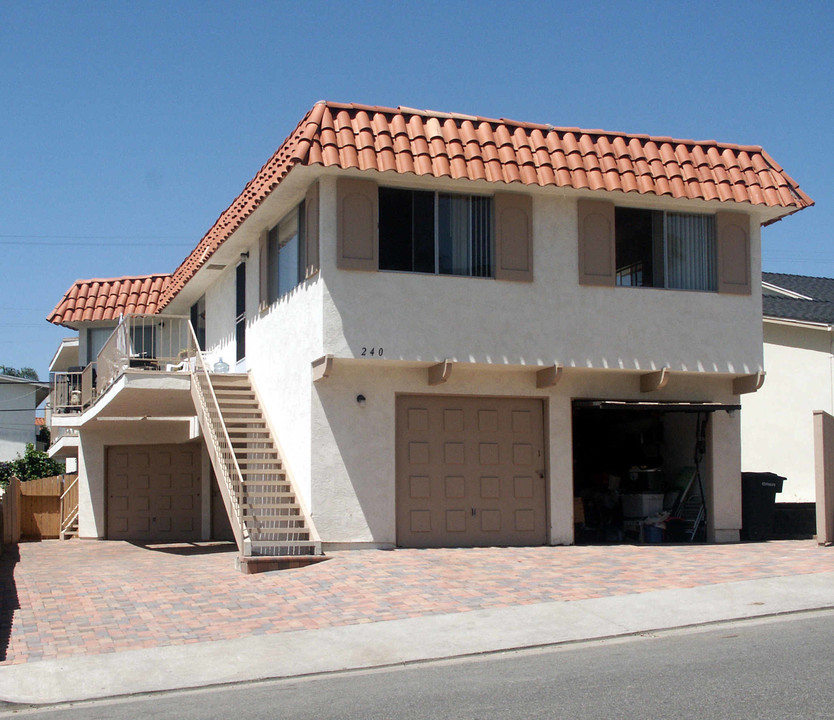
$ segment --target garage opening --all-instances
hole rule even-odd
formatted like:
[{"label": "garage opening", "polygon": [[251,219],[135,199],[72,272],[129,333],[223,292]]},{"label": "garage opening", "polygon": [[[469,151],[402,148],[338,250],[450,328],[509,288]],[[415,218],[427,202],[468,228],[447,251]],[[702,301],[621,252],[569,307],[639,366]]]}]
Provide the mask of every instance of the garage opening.
[{"label": "garage opening", "polygon": [[713,412],[740,410],[740,406],[715,403],[582,400],[573,401],[574,524],[576,544],[617,543],[696,542],[706,539],[707,509],[704,490],[706,483],[706,430]]}]

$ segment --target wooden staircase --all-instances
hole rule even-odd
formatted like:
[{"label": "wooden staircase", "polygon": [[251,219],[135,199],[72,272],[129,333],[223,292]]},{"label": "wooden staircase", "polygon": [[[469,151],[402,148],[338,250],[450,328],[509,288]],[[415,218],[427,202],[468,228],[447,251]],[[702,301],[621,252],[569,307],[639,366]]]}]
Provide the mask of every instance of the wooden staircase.
[{"label": "wooden staircase", "polygon": [[238,544],[240,568],[247,573],[282,567],[294,567],[322,560],[321,544],[301,503],[265,416],[256,392],[247,374],[203,373],[197,371],[192,386],[199,384],[197,392],[210,408],[199,414],[214,468]]}]

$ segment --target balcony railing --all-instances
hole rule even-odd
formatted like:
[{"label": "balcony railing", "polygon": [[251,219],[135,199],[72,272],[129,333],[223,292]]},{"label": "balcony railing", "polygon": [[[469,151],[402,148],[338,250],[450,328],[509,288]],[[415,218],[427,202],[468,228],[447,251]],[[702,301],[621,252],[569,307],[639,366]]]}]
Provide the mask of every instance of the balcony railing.
[{"label": "balcony railing", "polygon": [[126,315],[104,343],[95,361],[81,370],[53,373],[51,407],[53,413],[79,413],[91,405],[126,371],[167,372],[188,371],[192,368],[197,351],[188,316]]}]

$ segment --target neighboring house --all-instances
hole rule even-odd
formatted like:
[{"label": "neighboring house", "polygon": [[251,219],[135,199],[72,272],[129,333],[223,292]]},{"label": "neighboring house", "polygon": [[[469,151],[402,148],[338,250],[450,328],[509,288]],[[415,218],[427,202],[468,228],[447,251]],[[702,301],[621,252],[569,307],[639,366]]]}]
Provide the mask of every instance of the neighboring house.
[{"label": "neighboring house", "polygon": [[49,383],[0,374],[0,462],[12,460],[24,454],[27,444],[36,442],[38,429],[36,427],[36,409],[49,395]]},{"label": "neighboring house", "polygon": [[78,432],[81,537],[138,539],[203,539],[232,530],[243,555],[307,553],[330,547],[358,547],[570,544],[581,515],[609,503],[615,523],[622,492],[663,491],[691,462],[702,427],[708,539],[737,542],[741,525],[739,395],[758,388],[762,367],[760,227],[813,204],[793,180],[759,147],[571,129],[416,110],[318,102],[171,276],[76,282],[48,319],[79,331],[79,367],[97,361],[80,382],[79,405],[53,414],[53,421]]},{"label": "neighboring house", "polygon": [[764,364],[767,374],[763,387],[756,394],[744,397],[742,417],[742,469],[746,471],[770,471],[787,478],[776,501],[784,503],[814,503],[816,498],[813,412],[820,409],[834,415],[834,294],[834,279],[774,273],[762,273]]}]

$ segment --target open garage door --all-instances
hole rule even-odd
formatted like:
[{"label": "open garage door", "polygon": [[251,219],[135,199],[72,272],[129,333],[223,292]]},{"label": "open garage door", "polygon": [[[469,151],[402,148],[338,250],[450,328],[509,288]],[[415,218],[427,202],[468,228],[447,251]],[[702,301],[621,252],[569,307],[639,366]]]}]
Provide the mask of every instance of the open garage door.
[{"label": "open garage door", "polygon": [[200,447],[198,443],[180,445],[114,446],[107,451],[107,538],[111,539],[150,542],[196,541],[200,539],[201,509],[200,505],[201,463]]},{"label": "open garage door", "polygon": [[444,547],[506,545],[519,546],[544,544],[547,540],[546,485],[542,400],[523,398],[451,397],[435,396],[402,396],[397,399],[397,543],[405,547]]}]

